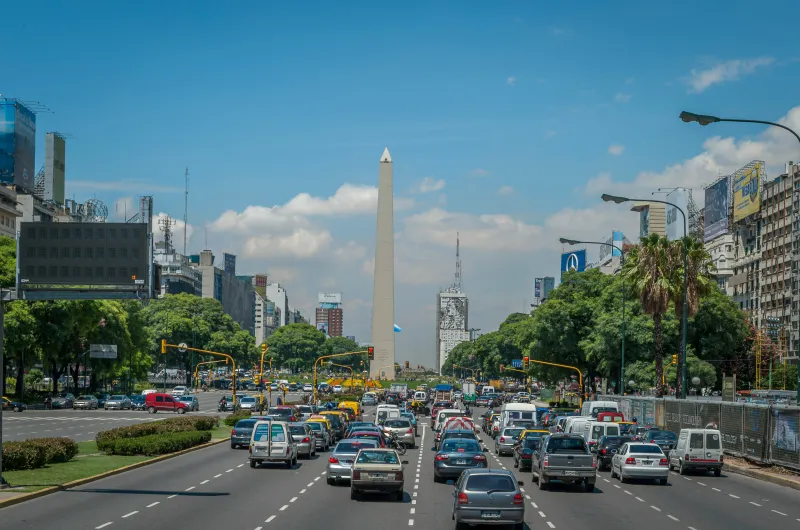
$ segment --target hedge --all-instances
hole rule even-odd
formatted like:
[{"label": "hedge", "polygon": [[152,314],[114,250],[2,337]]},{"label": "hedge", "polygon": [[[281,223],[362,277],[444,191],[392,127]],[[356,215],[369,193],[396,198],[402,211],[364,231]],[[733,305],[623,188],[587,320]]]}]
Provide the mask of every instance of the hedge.
[{"label": "hedge", "polygon": [[69,461],[78,454],[79,450],[78,443],[69,438],[63,437],[46,437],[44,438],[36,438],[27,440],[24,442],[33,446],[41,447],[45,453],[46,464],[65,462]]},{"label": "hedge", "polygon": [[248,410],[240,410],[226,417],[222,422],[227,426],[233,427],[238,421],[242,419],[246,419],[251,417],[251,412]]},{"label": "hedge", "polygon": [[169,432],[149,435],[133,438],[118,438],[108,442],[104,450],[107,454],[128,456],[137,455],[153,456],[173,453],[207,443],[211,440],[211,431],[195,431]]},{"label": "hedge", "polygon": [[132,425],[99,432],[96,437],[96,442],[99,450],[106,452],[111,448],[116,440],[125,439],[134,439],[161,434],[200,431],[209,431],[219,424],[219,418],[206,416],[181,416],[163,420]]},{"label": "hedge", "polygon": [[25,470],[41,468],[45,466],[47,462],[47,454],[44,447],[37,444],[33,444],[28,441],[21,441],[17,442],[7,442],[3,444],[3,470],[8,471]]}]

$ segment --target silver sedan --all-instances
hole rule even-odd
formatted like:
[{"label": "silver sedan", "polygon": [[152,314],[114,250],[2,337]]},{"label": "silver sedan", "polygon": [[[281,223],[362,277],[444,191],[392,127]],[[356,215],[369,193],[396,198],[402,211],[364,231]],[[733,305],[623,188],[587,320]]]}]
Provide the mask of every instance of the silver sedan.
[{"label": "silver sedan", "polygon": [[107,410],[113,409],[120,410],[131,409],[132,405],[130,398],[124,395],[112,395],[104,404],[104,409]]},{"label": "silver sedan", "polygon": [[413,448],[415,447],[416,443],[413,427],[409,419],[389,419],[384,422],[383,427],[383,431],[387,434],[392,433],[396,434],[398,439],[407,446]]},{"label": "silver sedan", "polygon": [[623,483],[630,479],[658,480],[661,485],[667,485],[669,474],[669,461],[659,446],[654,443],[647,443],[629,442],[622,446],[612,459],[611,468],[611,478],[618,477]]}]

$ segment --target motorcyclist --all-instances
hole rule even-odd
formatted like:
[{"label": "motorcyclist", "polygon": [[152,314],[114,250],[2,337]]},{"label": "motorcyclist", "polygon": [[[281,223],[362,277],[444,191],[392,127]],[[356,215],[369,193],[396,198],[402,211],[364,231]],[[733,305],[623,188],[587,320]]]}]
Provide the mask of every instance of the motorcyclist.
[{"label": "motorcyclist", "polygon": [[225,411],[227,408],[227,401],[226,396],[223,395],[219,403],[219,410],[221,411]]}]

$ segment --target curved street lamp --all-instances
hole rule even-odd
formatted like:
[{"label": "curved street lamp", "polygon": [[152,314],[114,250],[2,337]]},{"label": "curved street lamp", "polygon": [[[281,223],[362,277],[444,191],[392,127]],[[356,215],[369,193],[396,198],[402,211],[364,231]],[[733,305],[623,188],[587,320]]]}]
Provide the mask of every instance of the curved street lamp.
[{"label": "curved street lamp", "polygon": [[[624,396],[624,378],[626,323],[625,312],[625,301],[624,278],[623,276],[621,292],[622,315],[621,332],[621,361],[619,381],[619,390]],[[559,242],[563,244],[573,245],[582,244],[588,244],[612,247],[620,252],[620,264],[624,266],[624,254],[623,249],[611,243],[599,242],[583,241],[565,238],[560,238]]]},{"label": "curved street lamp", "polygon": [[682,360],[681,387],[681,399],[686,399],[686,352],[688,317],[687,282],[687,248],[686,244],[687,232],[687,219],[685,211],[677,205],[673,203],[666,201],[651,199],[632,199],[625,197],[603,194],[600,198],[606,202],[613,202],[617,204],[634,201],[639,202],[658,203],[671,206],[678,210],[681,214],[683,218],[683,237],[682,241],[683,267],[683,327],[681,353]]}]

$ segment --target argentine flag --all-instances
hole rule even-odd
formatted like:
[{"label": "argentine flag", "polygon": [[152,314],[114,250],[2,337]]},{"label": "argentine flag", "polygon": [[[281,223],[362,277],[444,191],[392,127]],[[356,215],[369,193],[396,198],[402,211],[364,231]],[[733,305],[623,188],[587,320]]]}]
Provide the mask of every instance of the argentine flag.
[{"label": "argentine flag", "polygon": [[394,324],[394,332],[402,332],[402,329],[396,324]]}]

